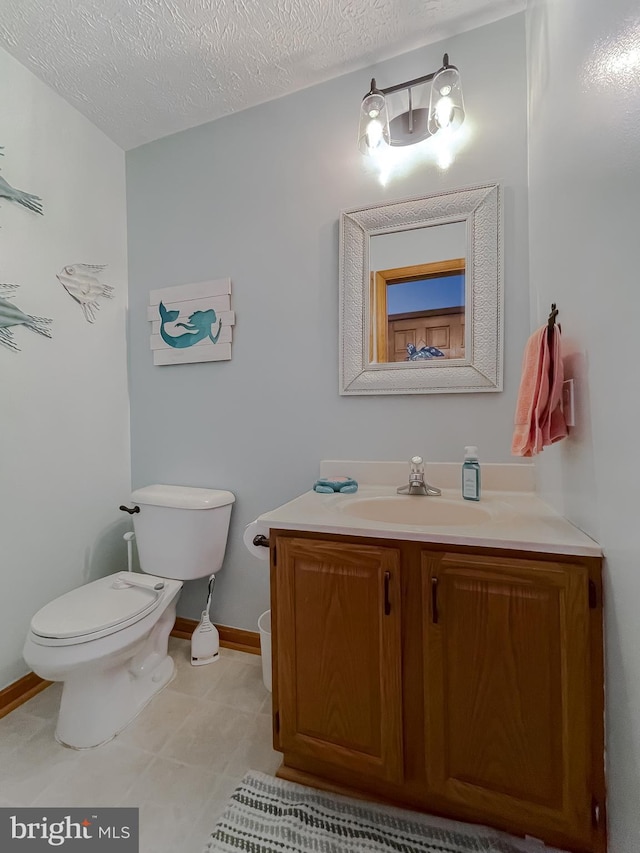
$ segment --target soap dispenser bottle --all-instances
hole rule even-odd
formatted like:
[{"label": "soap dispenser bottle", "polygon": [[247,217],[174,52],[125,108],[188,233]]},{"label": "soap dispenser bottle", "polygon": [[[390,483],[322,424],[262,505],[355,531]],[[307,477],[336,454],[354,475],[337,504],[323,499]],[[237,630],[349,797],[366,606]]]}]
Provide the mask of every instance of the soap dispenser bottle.
[{"label": "soap dispenser bottle", "polygon": [[462,468],[462,496],[464,499],[480,501],[480,468],[478,458],[478,450],[477,446],[466,446],[464,460]]}]

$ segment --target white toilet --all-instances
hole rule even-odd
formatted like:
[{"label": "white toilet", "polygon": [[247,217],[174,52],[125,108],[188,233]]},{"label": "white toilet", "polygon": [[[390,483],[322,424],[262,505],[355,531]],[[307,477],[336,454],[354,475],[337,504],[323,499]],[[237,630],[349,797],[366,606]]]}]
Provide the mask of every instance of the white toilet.
[{"label": "white toilet", "polygon": [[168,638],[175,620],[176,605],[183,581],[206,577],[218,572],[223,562],[234,495],[227,491],[155,484],[132,492],[134,526],[141,568],[147,574],[119,572],[72,590],[44,606],[33,617],[23,652],[26,663],[42,679],[64,682],[56,734],[57,741],[77,749],[95,747],[112,739],[173,676],[174,664],[167,652]]}]

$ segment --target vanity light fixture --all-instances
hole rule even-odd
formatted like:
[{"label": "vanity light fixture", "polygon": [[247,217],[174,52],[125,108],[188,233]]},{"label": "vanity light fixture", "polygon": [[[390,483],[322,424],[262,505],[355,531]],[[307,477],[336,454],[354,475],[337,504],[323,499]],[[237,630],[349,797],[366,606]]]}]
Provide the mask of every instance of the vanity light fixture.
[{"label": "vanity light fixture", "polygon": [[449,57],[445,52],[442,67],[437,71],[412,80],[382,89],[377,88],[375,79],[371,79],[371,87],[361,103],[358,142],[362,154],[372,154],[387,145],[396,146],[405,146],[417,143],[444,130],[455,131],[462,125],[465,115],[460,76],[457,67],[449,64]]}]

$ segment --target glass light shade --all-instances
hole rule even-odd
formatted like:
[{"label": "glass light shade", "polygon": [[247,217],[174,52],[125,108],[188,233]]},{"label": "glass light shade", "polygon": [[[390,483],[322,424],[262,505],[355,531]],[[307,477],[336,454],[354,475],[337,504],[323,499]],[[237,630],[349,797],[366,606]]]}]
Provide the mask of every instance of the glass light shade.
[{"label": "glass light shade", "polygon": [[432,136],[444,128],[455,132],[462,124],[465,117],[464,105],[459,70],[454,66],[447,66],[438,71],[432,82],[429,110],[429,131]]},{"label": "glass light shade", "polygon": [[382,93],[373,92],[364,97],[361,105],[358,138],[359,150],[364,154],[371,154],[389,143],[389,127],[388,116],[385,98]]}]

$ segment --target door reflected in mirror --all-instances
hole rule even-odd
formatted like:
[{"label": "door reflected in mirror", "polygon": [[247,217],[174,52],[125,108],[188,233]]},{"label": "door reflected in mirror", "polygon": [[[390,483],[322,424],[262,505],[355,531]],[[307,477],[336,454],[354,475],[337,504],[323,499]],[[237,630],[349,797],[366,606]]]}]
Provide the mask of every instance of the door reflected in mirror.
[{"label": "door reflected in mirror", "polygon": [[465,358],[465,258],[456,258],[439,262],[377,271],[371,274],[371,288],[370,363],[387,363],[409,361],[428,361],[441,358],[448,359]]},{"label": "door reflected in mirror", "polygon": [[466,229],[463,221],[371,236],[371,263],[369,303],[369,363],[417,362],[426,366],[442,360],[465,358],[465,263]]}]

